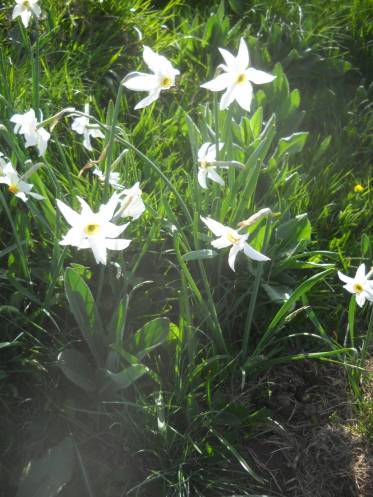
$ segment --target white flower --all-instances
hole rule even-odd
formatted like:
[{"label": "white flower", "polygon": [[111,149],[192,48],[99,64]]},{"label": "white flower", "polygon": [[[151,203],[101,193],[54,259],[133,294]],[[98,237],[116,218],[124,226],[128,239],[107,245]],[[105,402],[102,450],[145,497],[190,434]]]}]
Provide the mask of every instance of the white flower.
[{"label": "white flower", "polygon": [[122,84],[128,89],[136,91],[147,91],[149,94],[136,105],[134,109],[140,109],[146,107],[156,100],[157,100],[162,90],[166,90],[175,85],[175,77],[180,74],[179,70],[174,68],[169,60],[163,56],[156,54],[151,48],[144,46],[143,58],[146,64],[153,73],[154,74],[149,74],[138,72],[132,72],[128,74]]},{"label": "white flower", "polygon": [[210,231],[220,238],[212,241],[211,244],[214,248],[220,249],[232,246],[229,252],[228,263],[232,270],[234,271],[235,262],[238,252],[243,251],[246,256],[257,261],[267,261],[271,259],[252,248],[246,241],[248,237],[248,233],[243,235],[237,231],[218,222],[210,218],[205,218],[200,216],[202,221],[206,224]]},{"label": "white flower", "polygon": [[19,134],[23,134],[25,139],[25,146],[28,147],[33,146],[37,146],[39,151],[39,156],[43,156],[46,150],[48,141],[50,137],[50,133],[43,128],[39,126],[33,109],[30,109],[29,111],[23,114],[17,114],[13,115],[10,119],[11,122],[15,123],[14,133]]},{"label": "white flower", "polygon": [[27,28],[30,20],[33,15],[38,19],[41,14],[41,10],[38,4],[38,0],[16,0],[16,4],[13,10],[12,17],[13,20],[19,16],[21,16],[22,24]]},{"label": "white flower", "polygon": [[355,295],[357,304],[361,307],[363,306],[366,300],[373,302],[373,281],[368,280],[370,273],[366,274],[365,271],[365,265],[364,263],[359,266],[357,270],[354,278],[349,277],[338,271],[338,275],[341,281],[346,283],[343,287],[349,292]]},{"label": "white flower", "polygon": [[141,198],[142,190],[140,189],[139,182],[136,182],[130,189],[126,189],[122,191],[119,195],[119,199],[120,205],[118,210],[116,213],[116,217],[130,217],[134,220],[140,217],[145,210],[145,206]]},{"label": "white flower", "polygon": [[8,191],[25,202],[28,200],[28,195],[36,199],[41,200],[45,198],[42,195],[32,192],[33,185],[25,182],[18,174],[10,162],[1,168],[1,173],[4,176],[0,176],[0,183],[8,185]]},{"label": "white flower", "polygon": [[[206,177],[213,181],[223,186],[225,185],[224,181],[221,177],[217,172],[216,161],[216,145],[208,142],[202,145],[198,151],[198,160],[199,164],[198,177],[198,182],[202,188],[207,189]],[[219,142],[219,150],[222,148],[223,144]]]},{"label": "white flower", "polygon": [[71,245],[80,249],[91,248],[93,252],[96,262],[106,265],[107,257],[106,249],[115,250],[122,250],[128,247],[131,240],[117,238],[126,228],[128,224],[118,226],[109,221],[111,221],[119,199],[114,195],[107,204],[101,205],[98,212],[94,213],[85,201],[81,198],[77,197],[82,207],[80,215],[60,200],[57,200],[57,206],[71,227],[60,243],[62,245]]},{"label": "white flower", "polygon": [[220,52],[224,59],[225,63],[219,66],[224,72],[212,80],[200,86],[212,91],[219,91],[226,90],[220,102],[220,109],[223,110],[229,107],[234,100],[245,110],[250,110],[253,93],[253,88],[250,82],[257,84],[269,83],[277,77],[265,72],[249,67],[249,53],[245,41],[241,37],[238,55],[235,57],[228,51],[219,47]]},{"label": "white flower", "polygon": [[95,124],[90,124],[89,119],[89,106],[90,105],[86,104],[85,109],[85,113],[88,116],[81,116],[74,119],[72,125],[72,130],[79,134],[83,135],[84,139],[83,140],[83,144],[86,149],[90,151],[92,150],[92,146],[90,141],[90,137],[97,138],[104,138],[105,136],[99,128],[99,125]]},{"label": "white flower", "polygon": [[[119,183],[120,178],[120,174],[117,172],[110,172],[109,177],[109,181],[108,181],[111,186],[116,189],[121,188],[121,186]],[[93,174],[97,176],[99,181],[102,183],[106,183],[105,182],[106,177],[104,172],[97,168],[93,169]]]}]

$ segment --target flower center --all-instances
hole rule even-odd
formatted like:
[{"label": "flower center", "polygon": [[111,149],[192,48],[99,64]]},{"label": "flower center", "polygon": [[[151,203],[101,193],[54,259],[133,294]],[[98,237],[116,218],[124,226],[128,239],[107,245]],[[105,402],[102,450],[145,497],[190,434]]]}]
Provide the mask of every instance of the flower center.
[{"label": "flower center", "polygon": [[100,230],[100,225],[98,224],[93,224],[93,223],[85,226],[84,231],[88,236],[94,235],[98,233]]},{"label": "flower center", "polygon": [[167,88],[171,86],[172,84],[172,79],[170,77],[166,76],[164,76],[161,80],[161,87],[163,88]]},{"label": "flower center", "polygon": [[8,188],[8,190],[9,192],[14,194],[19,193],[20,190],[19,189],[17,185],[15,184],[10,184]]},{"label": "flower center", "polygon": [[353,287],[354,291],[358,294],[362,293],[364,289],[362,285],[359,283],[355,283]]},{"label": "flower center", "polygon": [[239,243],[241,238],[240,236],[232,232],[228,232],[226,236],[229,242],[235,245]]},{"label": "flower center", "polygon": [[24,7],[29,9],[30,7],[30,5],[29,0],[24,0],[23,5]]},{"label": "flower center", "polygon": [[238,84],[242,84],[246,82],[247,81],[247,77],[245,73],[242,73],[238,75],[236,79],[236,83]]},{"label": "flower center", "polygon": [[210,162],[205,160],[201,160],[200,162],[199,160],[200,168],[203,169],[207,169],[213,167],[213,164]]}]

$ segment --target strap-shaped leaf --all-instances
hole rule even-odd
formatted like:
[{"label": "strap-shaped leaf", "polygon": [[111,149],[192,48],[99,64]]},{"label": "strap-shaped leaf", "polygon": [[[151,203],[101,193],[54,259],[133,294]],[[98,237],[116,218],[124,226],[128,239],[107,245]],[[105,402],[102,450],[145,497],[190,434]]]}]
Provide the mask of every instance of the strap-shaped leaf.
[{"label": "strap-shaped leaf", "polygon": [[70,309],[74,316],[82,334],[90,349],[98,365],[102,365],[103,361],[103,353],[104,349],[103,336],[103,328],[98,314],[93,296],[88,286],[79,274],[70,268],[67,268],[64,275],[65,291],[70,307]]}]

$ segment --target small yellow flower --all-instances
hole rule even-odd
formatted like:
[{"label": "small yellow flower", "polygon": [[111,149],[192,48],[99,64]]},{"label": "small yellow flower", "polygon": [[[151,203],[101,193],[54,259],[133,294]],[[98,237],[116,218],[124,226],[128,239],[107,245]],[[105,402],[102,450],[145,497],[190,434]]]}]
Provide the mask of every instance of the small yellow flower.
[{"label": "small yellow flower", "polygon": [[354,188],[354,192],[357,193],[361,193],[364,189],[364,187],[360,184],[356,184]]}]

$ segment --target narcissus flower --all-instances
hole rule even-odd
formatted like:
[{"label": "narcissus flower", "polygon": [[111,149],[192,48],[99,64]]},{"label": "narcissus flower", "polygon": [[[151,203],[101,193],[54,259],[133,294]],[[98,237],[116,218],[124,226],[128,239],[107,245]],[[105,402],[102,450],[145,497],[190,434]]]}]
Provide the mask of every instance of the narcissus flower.
[{"label": "narcissus flower", "polygon": [[224,59],[225,63],[217,67],[225,71],[214,79],[200,86],[214,92],[219,91],[226,90],[221,99],[220,104],[220,109],[223,110],[229,107],[234,100],[245,110],[250,111],[251,104],[253,93],[253,88],[251,83],[258,84],[268,83],[274,80],[276,76],[274,76],[265,72],[249,67],[249,53],[245,41],[241,37],[239,49],[237,56],[233,56],[230,52],[220,47],[219,50]]},{"label": "narcissus flower", "polygon": [[[120,178],[120,174],[117,172],[110,172],[109,177],[109,183],[114,189],[121,188],[121,186],[119,183]],[[106,177],[104,172],[97,168],[95,168],[92,172],[93,172],[93,174],[97,176],[99,181],[102,183],[106,183],[105,182]]]},{"label": "narcissus flower", "polygon": [[367,279],[370,277],[371,273],[366,274],[365,269],[365,265],[364,263],[359,266],[357,270],[354,278],[349,277],[339,271],[338,272],[339,279],[345,283],[346,283],[343,287],[352,294],[355,294],[357,304],[361,307],[363,306],[366,300],[373,302],[373,281]]},{"label": "narcissus flower", "polygon": [[142,192],[139,185],[139,182],[137,182],[129,189],[125,189],[119,193],[119,208],[115,215],[117,217],[130,217],[134,220],[139,218],[145,210],[145,206],[141,198]]},{"label": "narcissus flower", "polygon": [[146,64],[153,73],[154,74],[149,74],[138,72],[132,72],[128,74],[122,84],[128,89],[136,91],[145,91],[149,93],[148,96],[141,100],[135,107],[135,109],[140,109],[149,105],[153,102],[158,99],[161,91],[166,90],[175,85],[175,77],[180,74],[179,70],[174,68],[169,60],[165,57],[157,54],[150,48],[144,45],[143,58]]},{"label": "narcissus flower", "polygon": [[235,262],[237,255],[242,250],[246,256],[257,261],[267,261],[271,259],[252,248],[246,241],[248,238],[248,234],[241,234],[236,230],[226,226],[210,218],[205,218],[200,216],[202,220],[213,234],[220,237],[210,243],[215,248],[220,249],[228,247],[231,247],[228,258],[228,263],[232,270],[235,271]]},{"label": "narcissus flower", "polygon": [[75,118],[72,123],[72,130],[79,134],[83,135],[83,145],[87,150],[92,151],[92,147],[90,139],[91,137],[96,138],[104,138],[105,136],[102,132],[97,124],[90,124],[89,117],[89,106],[90,105],[86,104],[85,109],[85,113],[88,116],[80,116]]},{"label": "narcissus flower", "polygon": [[39,156],[43,156],[46,150],[48,141],[50,137],[50,133],[40,126],[38,122],[33,109],[30,109],[29,111],[23,114],[17,114],[13,115],[10,119],[11,122],[15,123],[14,132],[17,134],[23,134],[25,139],[25,146],[28,147],[33,146],[37,146],[39,151]]},{"label": "narcissus flower", "polygon": [[26,203],[29,195],[30,196],[38,200],[43,200],[44,198],[42,195],[32,192],[33,185],[28,183],[23,180],[28,177],[27,172],[24,176],[19,176],[17,172],[14,168],[10,162],[1,167],[1,174],[4,176],[0,176],[0,183],[8,185],[8,191]]},{"label": "narcissus flower", "polygon": [[[232,166],[242,168],[244,165],[236,161],[224,161],[216,160],[216,145],[208,142],[202,145],[198,151],[198,161],[199,165],[198,176],[198,182],[202,188],[207,189],[207,184],[206,180],[207,178],[223,186],[225,183],[217,171],[218,168],[227,169]],[[223,147],[224,143],[219,143],[218,145],[219,151]]]},{"label": "narcissus flower", "polygon": [[107,204],[101,205],[98,212],[94,213],[86,202],[82,198],[77,197],[82,207],[80,215],[60,200],[57,200],[57,206],[71,227],[60,243],[62,245],[69,245],[74,246],[80,249],[91,248],[93,252],[96,262],[106,265],[107,259],[107,249],[112,250],[122,250],[128,247],[131,241],[127,239],[116,239],[126,228],[129,223],[119,226],[111,222],[118,203],[118,198],[114,194]]},{"label": "narcissus flower", "polygon": [[39,0],[16,0],[16,4],[13,10],[12,17],[13,20],[19,16],[20,16],[23,24],[27,29],[31,17],[34,16],[38,19],[41,14],[41,10],[38,4]]}]

